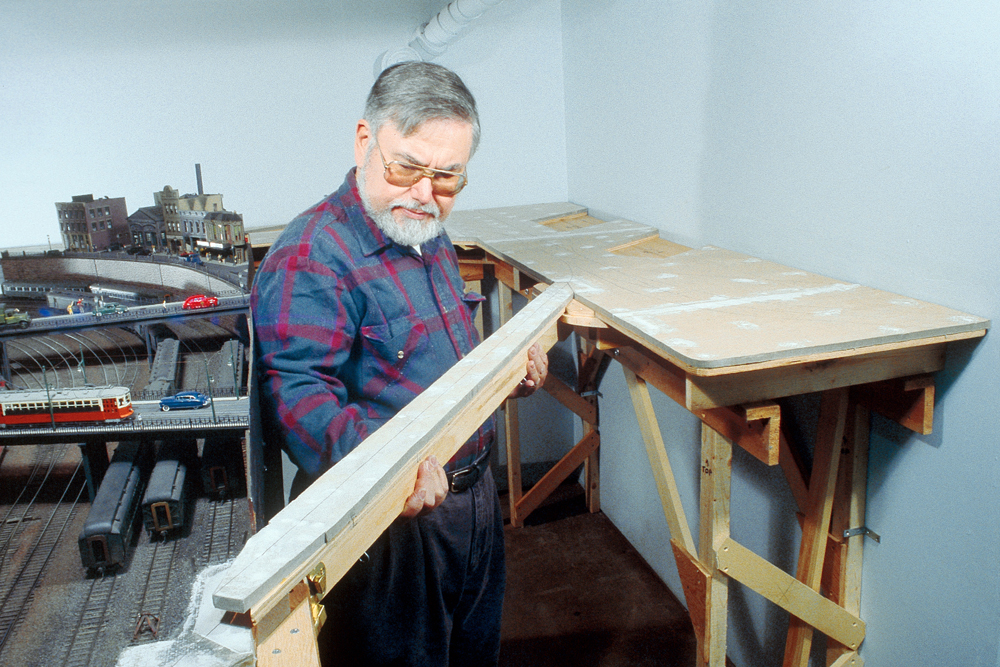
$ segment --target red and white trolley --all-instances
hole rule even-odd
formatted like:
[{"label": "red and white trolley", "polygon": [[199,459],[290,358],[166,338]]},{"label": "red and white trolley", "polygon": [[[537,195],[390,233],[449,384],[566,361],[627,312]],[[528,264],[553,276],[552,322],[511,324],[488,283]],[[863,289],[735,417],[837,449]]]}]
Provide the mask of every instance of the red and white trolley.
[{"label": "red and white trolley", "polygon": [[55,424],[119,422],[132,416],[133,411],[129,389],[121,386],[104,386],[22,391],[0,391],[0,427],[16,427]]}]

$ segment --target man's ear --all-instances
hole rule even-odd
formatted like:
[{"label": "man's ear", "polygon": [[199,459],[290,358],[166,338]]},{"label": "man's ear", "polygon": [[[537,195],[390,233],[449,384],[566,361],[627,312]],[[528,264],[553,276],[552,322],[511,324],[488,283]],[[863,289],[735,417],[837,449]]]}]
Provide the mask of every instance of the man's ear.
[{"label": "man's ear", "polygon": [[356,165],[359,170],[363,168],[370,142],[374,140],[374,136],[371,131],[371,128],[366,120],[362,119],[357,122],[355,142],[355,151]]}]

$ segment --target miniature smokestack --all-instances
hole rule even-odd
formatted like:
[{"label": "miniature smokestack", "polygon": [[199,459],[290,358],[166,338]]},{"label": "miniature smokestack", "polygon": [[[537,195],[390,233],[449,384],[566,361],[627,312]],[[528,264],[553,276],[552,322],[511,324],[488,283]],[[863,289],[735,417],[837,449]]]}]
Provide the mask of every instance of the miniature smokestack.
[{"label": "miniature smokestack", "polygon": [[200,163],[196,163],[195,167],[196,169],[197,187],[197,191],[199,195],[203,195],[203,184],[202,180],[201,167]]}]

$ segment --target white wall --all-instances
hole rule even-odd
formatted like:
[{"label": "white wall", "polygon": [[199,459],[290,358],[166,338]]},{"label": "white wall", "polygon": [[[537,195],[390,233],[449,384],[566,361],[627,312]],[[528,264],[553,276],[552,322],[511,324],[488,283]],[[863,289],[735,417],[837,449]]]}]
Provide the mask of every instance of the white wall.
[{"label": "white wall", "polygon": [[[995,2],[930,0],[925,2],[661,3],[563,3],[569,199],[595,210],[659,226],[663,236],[690,245],[711,244],[971,312],[997,321],[1000,317],[997,251],[1000,247],[1000,9]],[[884,539],[866,543],[862,603],[868,633],[861,655],[871,665],[998,665],[1000,518],[995,408],[1000,401],[995,333],[976,344],[957,344],[938,377],[934,435],[920,437],[875,417],[871,447],[868,523]],[[602,388],[603,508],[682,598],[653,481],[635,473],[647,464],[620,374],[610,374]],[[737,451],[734,459],[733,536],[789,571],[794,568],[798,531],[781,475]],[[730,622],[730,654],[738,665],[779,664],[787,615],[735,583],[730,589],[733,612],[750,611],[750,623]],[[658,411],[690,520],[697,521],[697,426],[685,412],[659,395]]]},{"label": "white wall", "polygon": [[[196,192],[194,163],[202,164],[205,192],[223,193],[226,208],[243,214],[248,228],[285,223],[337,187],[353,161],[353,132],[374,77],[374,61],[383,51],[408,44],[417,28],[448,4],[444,0],[339,2],[263,2],[173,0],[138,4],[125,0],[92,0],[88,2],[0,0],[0,119],[0,185],[6,204],[0,216],[1,247],[43,243],[60,240],[54,204],[80,194],[124,196],[130,212],[153,203],[152,194],[168,183],[183,192]],[[566,185],[558,1],[507,0],[489,11],[438,61],[459,71],[480,101],[484,135],[481,150],[470,167],[470,185],[457,205],[476,208],[565,198]]]}]

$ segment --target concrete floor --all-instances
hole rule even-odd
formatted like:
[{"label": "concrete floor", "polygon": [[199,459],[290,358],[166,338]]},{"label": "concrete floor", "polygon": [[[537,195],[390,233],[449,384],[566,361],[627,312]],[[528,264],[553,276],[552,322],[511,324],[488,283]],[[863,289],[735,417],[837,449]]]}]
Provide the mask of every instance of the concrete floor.
[{"label": "concrete floor", "polygon": [[[563,486],[519,528],[506,527],[507,591],[505,599],[500,667],[556,667],[564,665],[591,667],[695,665],[696,643],[688,612],[603,513],[587,513],[581,488],[577,483]],[[500,500],[506,505],[505,493]]]}]

